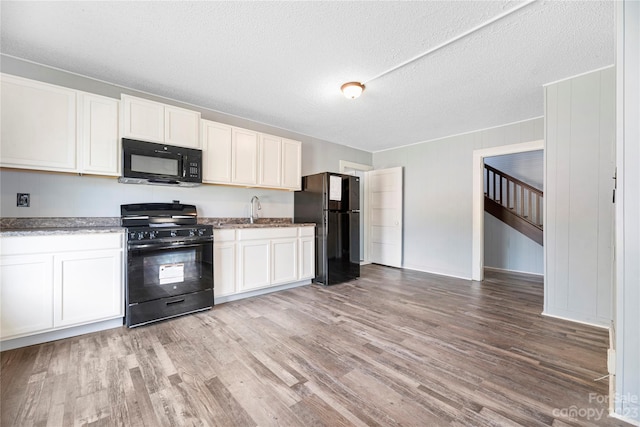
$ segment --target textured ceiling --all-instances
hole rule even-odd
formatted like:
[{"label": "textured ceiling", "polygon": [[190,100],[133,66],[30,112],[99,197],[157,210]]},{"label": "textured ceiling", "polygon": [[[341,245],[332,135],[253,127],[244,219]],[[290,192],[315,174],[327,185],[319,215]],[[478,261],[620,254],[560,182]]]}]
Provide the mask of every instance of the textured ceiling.
[{"label": "textured ceiling", "polygon": [[345,145],[375,151],[541,116],[543,112],[543,84],[614,63],[615,32],[614,3],[591,1],[537,1],[492,24],[405,67],[369,82],[361,98],[347,101],[338,90],[345,81],[366,81],[521,4],[513,1],[324,2],[26,2],[1,1],[1,52],[10,55]]}]

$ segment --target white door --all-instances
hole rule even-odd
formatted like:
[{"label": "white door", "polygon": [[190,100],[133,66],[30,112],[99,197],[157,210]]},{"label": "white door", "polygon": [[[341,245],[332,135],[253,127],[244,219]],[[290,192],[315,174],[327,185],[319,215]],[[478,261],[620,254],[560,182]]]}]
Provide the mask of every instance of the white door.
[{"label": "white door", "polygon": [[403,171],[401,167],[387,169],[375,170],[366,172],[367,186],[368,213],[369,219],[368,223],[369,261],[380,264],[396,267],[402,267],[402,230],[403,208]]}]

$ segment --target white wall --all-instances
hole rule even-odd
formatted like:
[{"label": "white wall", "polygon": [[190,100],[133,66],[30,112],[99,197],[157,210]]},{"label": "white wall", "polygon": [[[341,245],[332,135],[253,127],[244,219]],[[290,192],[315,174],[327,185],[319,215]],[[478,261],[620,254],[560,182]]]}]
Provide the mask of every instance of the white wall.
[{"label": "white wall", "polygon": [[545,86],[545,117],[546,121],[545,140],[546,175],[545,180],[545,232],[544,243],[546,251],[545,314],[609,327],[612,318],[613,256],[613,208],[612,200],[614,165],[615,123],[615,69],[612,67]]},{"label": "white wall", "polygon": [[[262,209],[259,213],[260,217],[292,218],[293,214],[293,193],[287,191],[239,188],[223,186],[207,185],[191,188],[180,188],[150,185],[122,184],[118,183],[116,178],[107,178],[66,174],[57,174],[11,171],[1,171],[0,176],[0,216],[5,217],[120,217],[120,204],[146,202],[170,202],[174,200],[197,206],[199,217],[248,217],[252,195],[260,197]],[[31,207],[16,207],[16,192],[31,194]]]},{"label": "white wall", "polygon": [[403,267],[470,279],[472,262],[472,168],[473,150],[543,139],[543,118],[539,118],[470,133],[421,143],[396,149],[373,153],[373,163],[376,169],[400,166],[404,167],[404,200]]},{"label": "white wall", "polygon": [[616,325],[616,364],[615,389],[616,395],[612,396],[617,414],[640,424],[640,189],[640,2],[627,0],[618,4],[617,96],[617,137],[618,201],[616,205],[617,247],[618,256],[616,260],[617,281],[616,298],[617,302]]},{"label": "white wall", "polygon": [[539,244],[493,216],[485,211],[484,218],[484,266],[499,269],[540,275],[544,274],[544,256],[543,246]]},{"label": "white wall", "polygon": [[[174,188],[157,186],[120,184],[113,178],[104,178],[34,172],[18,172],[2,170],[0,174],[0,216],[7,217],[91,216],[110,217],[119,217],[119,205],[125,203],[179,200],[184,203],[195,204],[199,210],[199,215],[209,217],[248,217],[250,198],[257,194],[261,200],[262,209],[260,217],[293,217],[293,192],[207,185],[195,188]],[[371,165],[373,155],[367,152],[339,145],[264,124],[139,92],[127,88],[1,55],[0,71],[6,73],[118,99],[122,93],[133,95],[201,112],[202,118],[302,141],[302,175],[324,171],[339,172],[339,161],[344,160]],[[31,194],[31,208],[16,208],[16,196],[18,192]]]}]

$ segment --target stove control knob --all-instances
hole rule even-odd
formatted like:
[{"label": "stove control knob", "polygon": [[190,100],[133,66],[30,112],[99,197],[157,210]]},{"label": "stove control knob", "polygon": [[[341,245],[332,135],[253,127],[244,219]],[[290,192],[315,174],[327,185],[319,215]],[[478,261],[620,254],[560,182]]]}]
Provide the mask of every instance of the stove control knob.
[{"label": "stove control knob", "polygon": [[156,238],[157,234],[157,232],[155,231],[150,231],[149,234],[149,239],[153,239]]},{"label": "stove control knob", "polygon": [[175,230],[171,230],[170,234],[172,238],[173,237],[176,237],[177,235],[177,231]]},{"label": "stove control knob", "polygon": [[144,236],[144,232],[138,232],[137,235],[137,240],[143,240]]},{"label": "stove control knob", "polygon": [[189,236],[191,237],[195,236],[195,230],[189,230]]},{"label": "stove control knob", "polygon": [[206,232],[206,229],[199,229],[198,231],[198,235],[200,236],[204,236]]}]

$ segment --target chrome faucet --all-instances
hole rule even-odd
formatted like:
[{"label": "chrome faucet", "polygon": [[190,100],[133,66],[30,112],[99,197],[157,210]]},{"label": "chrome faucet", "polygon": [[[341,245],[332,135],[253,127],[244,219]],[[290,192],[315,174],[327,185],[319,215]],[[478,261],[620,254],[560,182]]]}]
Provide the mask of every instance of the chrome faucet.
[{"label": "chrome faucet", "polygon": [[261,205],[258,197],[254,195],[251,200],[250,213],[250,223],[252,224],[258,219],[257,210],[261,210]]}]

